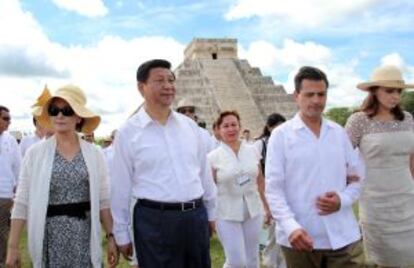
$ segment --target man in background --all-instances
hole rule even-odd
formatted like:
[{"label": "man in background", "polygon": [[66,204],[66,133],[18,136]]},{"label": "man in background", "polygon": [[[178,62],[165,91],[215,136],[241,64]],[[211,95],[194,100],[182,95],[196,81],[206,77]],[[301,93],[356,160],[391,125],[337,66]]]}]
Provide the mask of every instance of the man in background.
[{"label": "man in background", "polygon": [[21,157],[20,151],[16,139],[7,132],[11,119],[10,113],[8,108],[4,106],[0,106],[0,267],[4,267],[6,259],[8,235],[10,228],[10,211],[13,203],[13,199],[18,180],[18,175],[20,167]]}]

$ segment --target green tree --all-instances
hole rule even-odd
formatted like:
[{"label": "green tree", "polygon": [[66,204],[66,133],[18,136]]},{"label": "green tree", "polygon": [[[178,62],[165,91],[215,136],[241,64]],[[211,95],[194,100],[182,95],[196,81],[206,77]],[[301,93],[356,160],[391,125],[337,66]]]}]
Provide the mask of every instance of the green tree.
[{"label": "green tree", "polygon": [[328,110],[325,114],[326,117],[335,122],[343,126],[344,126],[348,118],[352,113],[352,109],[351,109],[347,107],[336,107]]},{"label": "green tree", "polygon": [[414,93],[413,91],[407,92],[409,91],[405,91],[402,95],[401,104],[402,108],[407,111],[411,113],[413,113],[414,111]]}]

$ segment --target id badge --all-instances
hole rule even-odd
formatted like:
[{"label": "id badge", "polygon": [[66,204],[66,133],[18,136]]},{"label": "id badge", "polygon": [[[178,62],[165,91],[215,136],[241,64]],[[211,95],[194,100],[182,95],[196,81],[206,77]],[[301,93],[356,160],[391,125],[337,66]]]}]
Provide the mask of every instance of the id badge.
[{"label": "id badge", "polygon": [[237,183],[241,186],[249,182],[250,181],[250,177],[246,175],[242,175],[238,177],[237,176],[236,182],[237,180]]}]

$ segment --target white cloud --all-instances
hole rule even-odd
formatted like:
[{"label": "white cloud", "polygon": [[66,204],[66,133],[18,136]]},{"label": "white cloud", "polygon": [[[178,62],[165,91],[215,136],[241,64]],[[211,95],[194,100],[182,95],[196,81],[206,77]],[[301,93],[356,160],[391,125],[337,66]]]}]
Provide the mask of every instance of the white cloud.
[{"label": "white cloud", "polygon": [[307,1],[297,0],[291,0],[287,1],[283,0],[274,0],[270,1],[266,0],[238,0],[225,15],[225,18],[229,20],[234,20],[244,18],[248,18],[256,16],[261,17],[269,17],[273,16],[277,18],[306,26],[310,26],[315,27],[327,22],[340,20],[355,13],[359,13],[376,3],[383,1],[381,0],[365,0],[343,1],[319,0],[311,0]]},{"label": "white cloud", "polygon": [[403,57],[398,53],[397,52],[393,52],[382,57],[381,60],[381,65],[394,65],[398,67],[403,73],[404,79],[409,82],[407,83],[413,84],[414,82],[414,66],[412,65],[407,64]]},{"label": "white cloud", "polygon": [[383,65],[394,65],[402,70],[406,69],[407,68],[406,64],[404,60],[399,53],[393,52],[395,53],[388,54],[383,57],[382,56],[381,63]]},{"label": "white cloud", "polygon": [[[87,106],[102,116],[102,123],[97,131],[97,135],[104,135],[120,125],[143,100],[136,89],[136,70],[139,64],[146,60],[153,58],[164,58],[170,60],[175,67],[182,61],[184,46],[172,38],[163,36],[139,37],[128,40],[115,36],[105,36],[94,44],[66,46],[52,42],[44,32],[42,28],[29,12],[23,11],[18,1],[14,0],[0,1],[0,35],[9,37],[0,39],[0,86],[1,104],[7,106],[11,109],[13,118],[11,129],[31,129],[30,107],[42,90],[45,84],[53,91],[69,82],[81,87],[86,93],[88,100]],[[19,31],[11,31],[9,25],[13,25]],[[17,56],[18,60],[11,61],[11,55]]]},{"label": "white cloud", "polygon": [[357,90],[355,86],[361,80],[355,72],[355,67],[359,66],[356,59],[347,61],[347,63],[337,62],[334,56],[335,53],[329,48],[323,45],[313,42],[308,42],[300,43],[290,39],[285,39],[281,47],[277,47],[270,43],[265,41],[257,41],[250,44],[247,49],[240,48],[240,57],[248,60],[251,65],[260,67],[265,74],[279,77],[282,75],[287,78],[281,82],[284,86],[287,92],[293,92],[294,88],[293,79],[298,70],[301,66],[308,65],[318,67],[326,73],[331,84],[329,91],[328,103],[328,107],[341,106],[355,106],[359,104],[365,94]]},{"label": "white cloud", "polygon": [[58,5],[58,7],[66,10],[75,12],[83,16],[91,17],[104,16],[108,13],[108,10],[102,0],[53,0],[53,1],[57,7]]}]

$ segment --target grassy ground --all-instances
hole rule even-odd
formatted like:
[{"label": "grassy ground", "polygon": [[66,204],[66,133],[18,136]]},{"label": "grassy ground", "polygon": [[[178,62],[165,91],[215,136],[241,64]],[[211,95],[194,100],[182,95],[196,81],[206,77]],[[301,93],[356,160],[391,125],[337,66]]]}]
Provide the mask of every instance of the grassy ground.
[{"label": "grassy ground", "polygon": [[[214,236],[211,241],[211,253],[212,267],[214,268],[218,268],[223,266],[224,260],[224,254],[220,243],[216,236]],[[20,249],[22,261],[22,268],[27,268],[31,267],[30,259],[28,254],[27,245],[27,240],[26,233],[25,236],[24,234],[20,243]],[[129,267],[127,262],[123,259],[122,258],[118,266],[120,268],[127,268]],[[106,242],[105,241],[103,247],[107,246],[106,245]]]}]

